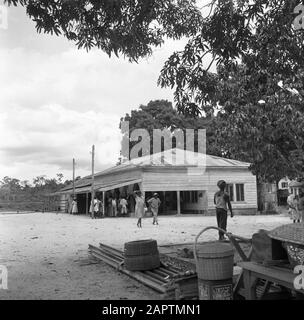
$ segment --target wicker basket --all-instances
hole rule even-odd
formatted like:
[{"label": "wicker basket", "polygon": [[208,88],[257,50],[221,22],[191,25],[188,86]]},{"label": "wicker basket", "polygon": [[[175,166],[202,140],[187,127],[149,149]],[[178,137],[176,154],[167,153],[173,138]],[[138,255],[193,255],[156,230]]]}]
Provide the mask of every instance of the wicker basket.
[{"label": "wicker basket", "polygon": [[194,254],[196,262],[196,268],[197,274],[199,279],[206,280],[222,280],[229,279],[233,277],[234,251],[230,245],[218,242],[197,245],[197,241],[199,236],[202,232],[196,237],[194,248]]},{"label": "wicker basket", "polygon": [[289,261],[292,267],[299,265],[304,264],[304,224],[303,223],[299,224],[289,224],[281,226],[269,232],[269,236],[274,239],[282,242],[285,249],[286,249]]}]

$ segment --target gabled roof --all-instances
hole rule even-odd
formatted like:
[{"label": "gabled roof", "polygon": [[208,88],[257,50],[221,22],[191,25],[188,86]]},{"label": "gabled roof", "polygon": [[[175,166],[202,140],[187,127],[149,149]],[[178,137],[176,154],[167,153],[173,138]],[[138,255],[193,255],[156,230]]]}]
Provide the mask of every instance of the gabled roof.
[{"label": "gabled roof", "polygon": [[[149,167],[162,167],[166,168],[171,167],[197,167],[199,163],[206,166],[207,169],[214,168],[212,169],[221,168],[229,168],[233,169],[240,168],[245,169],[250,167],[250,163],[209,155],[176,148],[162,152],[133,159],[95,174],[95,177],[104,176],[121,172],[127,170]],[[87,176],[75,182],[75,188],[83,188],[91,185],[91,176]],[[70,185],[60,191],[70,190],[73,187]]]},{"label": "gabled roof", "polygon": [[120,165],[107,169],[97,174],[97,176],[102,175],[113,173],[119,171],[123,169],[129,169],[141,167],[166,167],[181,166],[186,167],[190,166],[194,167],[198,166],[198,163],[204,165],[208,168],[248,168],[250,165],[250,163],[209,155],[204,154],[191,151],[174,148],[175,149],[170,149],[163,152],[136,158],[125,162]]}]

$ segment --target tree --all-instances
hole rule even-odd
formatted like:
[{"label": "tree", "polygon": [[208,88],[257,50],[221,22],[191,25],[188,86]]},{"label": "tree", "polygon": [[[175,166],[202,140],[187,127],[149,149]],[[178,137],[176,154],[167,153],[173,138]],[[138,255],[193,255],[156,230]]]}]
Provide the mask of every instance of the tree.
[{"label": "tree", "polygon": [[[154,153],[153,146],[153,129],[169,129],[172,134],[177,129],[183,130],[184,134],[184,138],[186,137],[185,132],[186,129],[206,129],[207,141],[207,153],[221,156],[222,152],[216,143],[214,134],[216,123],[216,118],[213,116],[195,118],[179,114],[176,109],[173,108],[172,103],[166,100],[155,100],[150,102],[146,105],[140,105],[139,110],[132,110],[130,114],[126,114],[125,117],[121,118],[120,127],[122,131],[122,121],[129,121],[129,132],[122,132],[125,137],[128,136],[129,142],[129,149],[131,150],[134,145],[138,142],[130,140],[131,132],[135,129],[144,129],[148,131],[150,139],[150,153]],[[194,146],[194,150],[197,151],[197,135],[195,135]],[[176,147],[176,140],[173,139],[172,147]],[[121,157],[118,163],[121,163],[123,159]],[[183,147],[186,148],[186,142]]]},{"label": "tree", "polygon": [[196,0],[164,0],[160,1],[152,0],[102,0],[41,0],[37,1],[31,0],[4,0],[10,5],[20,5],[25,7],[28,15],[36,24],[36,31],[61,35],[74,42],[80,48],[90,49],[96,47],[104,51],[110,56],[113,52],[117,55],[121,54],[133,61],[150,54],[153,47],[162,45],[165,37],[176,39],[186,36],[190,36],[195,34],[202,18],[201,13],[195,5]]},{"label": "tree", "polygon": [[[295,17],[292,12],[299,1],[287,0],[257,0],[219,1],[213,0],[209,16],[202,21],[200,33],[191,38],[183,51],[174,53],[168,60],[161,72],[159,83],[162,87],[170,86],[175,89],[174,97],[179,112],[196,117],[202,113],[217,113],[217,125],[216,137],[219,148],[224,150],[227,156],[247,161],[253,164],[251,168],[262,181],[274,181],[286,175],[291,177],[303,174],[303,113],[302,100],[304,96],[303,70],[304,66],[304,34],[294,29],[292,23]],[[210,72],[210,66],[216,62],[217,73]],[[209,55],[212,61],[207,64],[205,59]]]},{"label": "tree", "polygon": [[33,183],[36,188],[41,187],[46,184],[46,176],[44,175],[40,175],[42,176],[37,176],[37,177],[33,179]]}]

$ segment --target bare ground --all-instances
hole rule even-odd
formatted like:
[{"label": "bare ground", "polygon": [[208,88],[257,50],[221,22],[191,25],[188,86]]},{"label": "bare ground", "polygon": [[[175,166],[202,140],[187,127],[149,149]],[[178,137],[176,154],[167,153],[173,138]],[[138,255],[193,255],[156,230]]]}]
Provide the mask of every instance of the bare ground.
[{"label": "bare ground", "polygon": [[[83,216],[73,216],[66,214],[44,213],[28,213],[26,214],[0,214],[0,264],[8,267],[8,290],[0,290],[0,300],[7,299],[133,299],[160,299],[158,294],[103,263],[95,263],[88,255],[88,243],[97,245],[102,242],[122,250],[125,242],[135,240],[152,238],[157,240],[159,245],[192,242],[199,231],[205,227],[216,225],[215,217],[189,216],[176,217],[172,216],[159,217],[160,226],[153,226],[150,218],[144,219],[142,229],[136,228],[136,218],[110,218],[93,220]],[[270,230],[279,225],[290,223],[289,218],[284,214],[267,216],[237,216],[228,220],[228,231],[238,235],[251,238],[252,234],[260,229]],[[210,231],[202,236],[202,241],[217,239],[216,232]]]}]

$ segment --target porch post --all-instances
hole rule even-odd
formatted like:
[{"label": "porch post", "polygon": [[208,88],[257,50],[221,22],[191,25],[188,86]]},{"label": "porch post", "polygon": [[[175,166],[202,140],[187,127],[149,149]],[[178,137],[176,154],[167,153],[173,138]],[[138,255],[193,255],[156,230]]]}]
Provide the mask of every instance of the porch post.
[{"label": "porch post", "polygon": [[86,193],[86,215],[88,215],[88,193]]},{"label": "porch post", "polygon": [[176,191],[177,193],[177,215],[180,215],[181,214],[181,210],[180,195],[180,191]]},{"label": "porch post", "polygon": [[103,213],[104,218],[105,216],[105,191],[103,191],[102,196],[102,201]]}]

